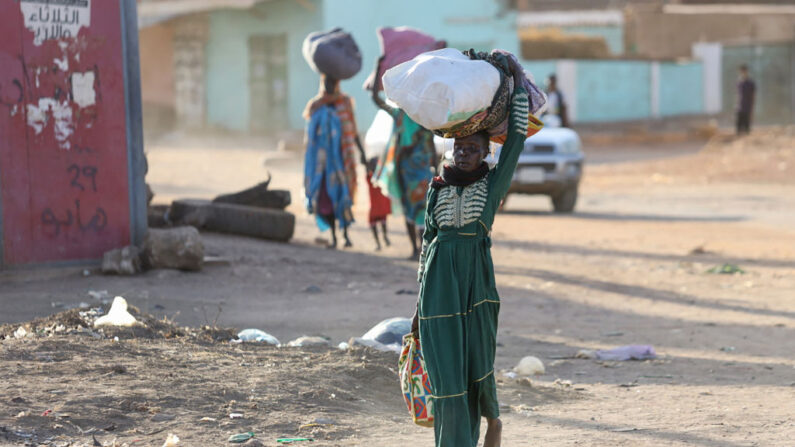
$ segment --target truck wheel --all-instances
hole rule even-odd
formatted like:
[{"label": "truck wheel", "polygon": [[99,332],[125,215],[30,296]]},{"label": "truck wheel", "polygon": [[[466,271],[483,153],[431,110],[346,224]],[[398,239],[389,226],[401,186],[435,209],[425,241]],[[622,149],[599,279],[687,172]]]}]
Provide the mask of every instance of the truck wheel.
[{"label": "truck wheel", "polygon": [[554,212],[559,213],[570,213],[574,210],[578,196],[578,186],[576,185],[566,189],[558,195],[550,197],[553,204]]}]

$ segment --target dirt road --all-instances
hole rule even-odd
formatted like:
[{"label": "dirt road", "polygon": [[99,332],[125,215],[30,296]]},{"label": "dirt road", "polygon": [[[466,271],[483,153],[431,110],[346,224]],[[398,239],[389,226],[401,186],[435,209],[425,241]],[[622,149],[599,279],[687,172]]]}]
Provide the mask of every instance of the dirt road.
[{"label": "dirt road", "polygon": [[[569,216],[552,215],[544,198],[511,197],[495,224],[493,254],[503,303],[498,337],[497,370],[508,370],[525,354],[544,360],[546,372],[528,384],[501,376],[505,445],[672,446],[788,446],[795,437],[795,148],[791,130],[780,135],[713,145],[706,149],[676,147],[676,157],[656,158],[663,148],[636,148],[626,156],[620,149],[592,149],[577,213]],[[251,429],[269,446],[276,437],[314,431],[319,445],[404,445],[408,440],[431,446],[432,433],[407,423],[393,380],[394,359],[382,354],[284,349],[170,341],[110,341],[81,337],[0,341],[0,375],[9,378],[0,388],[0,426],[7,430],[63,432],[82,443],[93,441],[67,424],[36,416],[14,417],[20,412],[56,407],[76,419],[82,405],[89,414],[79,427],[116,424],[113,431],[97,431],[99,439],[161,445],[167,431],[175,431],[190,445],[219,445],[233,432]],[[360,334],[385,317],[409,315],[416,299],[415,264],[404,260],[409,253],[399,218],[390,219],[392,247],[375,254],[368,229],[357,223],[352,233],[355,249],[335,252],[316,246],[314,223],[300,211],[300,160],[292,153],[249,148],[209,149],[161,146],[149,150],[150,180],[160,202],[183,196],[209,196],[248,186],[272,171],[274,187],[290,187],[299,221],[292,244],[278,244],[204,233],[208,252],[229,259],[229,265],[208,266],[202,273],[155,271],[133,278],[83,276],[80,268],[0,272],[0,323],[18,323],[83,302],[95,304],[86,292],[99,289],[122,295],[144,312],[169,316],[183,325],[196,326],[214,322],[222,326],[263,328],[284,342],[304,334],[328,336],[334,344]],[[661,358],[645,362],[601,362],[572,358],[579,350],[607,348],[628,344],[652,344]],[[731,275],[707,274],[707,269],[727,263],[739,265],[746,273]],[[253,406],[244,420],[222,419],[243,402]],[[319,417],[335,418],[335,425],[299,428]],[[144,402],[143,412],[115,408],[124,401]],[[151,411],[176,415],[172,421],[153,422]],[[367,196],[360,196],[356,212],[363,222]],[[96,400],[104,386],[117,395]],[[7,442],[23,442],[20,436],[6,434]],[[218,419],[215,423],[199,422],[204,415]],[[113,373],[117,363],[131,374]]]}]

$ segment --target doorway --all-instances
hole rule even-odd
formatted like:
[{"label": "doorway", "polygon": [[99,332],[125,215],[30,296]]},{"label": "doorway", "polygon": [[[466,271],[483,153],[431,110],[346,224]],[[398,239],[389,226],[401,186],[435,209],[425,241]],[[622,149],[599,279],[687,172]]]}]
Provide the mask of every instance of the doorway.
[{"label": "doorway", "polygon": [[257,35],[249,38],[249,62],[250,120],[249,130],[253,133],[264,133],[271,134],[287,129],[287,90],[288,86],[287,75],[287,39],[285,34],[271,35]]}]

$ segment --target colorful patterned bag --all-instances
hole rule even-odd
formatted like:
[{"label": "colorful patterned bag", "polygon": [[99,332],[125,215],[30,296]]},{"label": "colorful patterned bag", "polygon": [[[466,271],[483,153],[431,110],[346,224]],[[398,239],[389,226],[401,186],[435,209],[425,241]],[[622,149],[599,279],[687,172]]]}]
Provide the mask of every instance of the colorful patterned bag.
[{"label": "colorful patterned bag", "polygon": [[403,347],[398,364],[401,388],[406,404],[415,424],[426,427],[433,427],[434,423],[431,386],[429,378],[426,370],[419,339],[410,333],[403,337]]}]

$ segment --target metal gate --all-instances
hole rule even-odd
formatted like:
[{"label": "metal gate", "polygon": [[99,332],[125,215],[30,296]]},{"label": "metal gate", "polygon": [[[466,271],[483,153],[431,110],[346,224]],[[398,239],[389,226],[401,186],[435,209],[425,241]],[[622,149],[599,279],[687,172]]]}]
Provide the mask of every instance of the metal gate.
[{"label": "metal gate", "polygon": [[725,116],[732,117],[736,106],[738,66],[747,63],[751,76],[757,85],[753,119],[756,124],[789,124],[795,122],[793,107],[795,103],[795,67],[795,43],[771,44],[725,45],[722,52],[724,109]]},{"label": "metal gate", "polygon": [[5,0],[0,3],[0,266],[97,259],[107,250],[141,241],[146,230],[145,163],[142,149],[137,27],[134,1],[104,0]]}]

